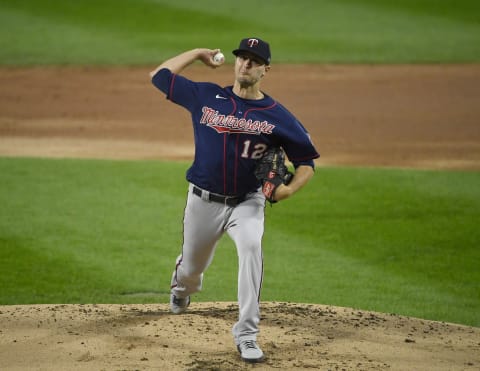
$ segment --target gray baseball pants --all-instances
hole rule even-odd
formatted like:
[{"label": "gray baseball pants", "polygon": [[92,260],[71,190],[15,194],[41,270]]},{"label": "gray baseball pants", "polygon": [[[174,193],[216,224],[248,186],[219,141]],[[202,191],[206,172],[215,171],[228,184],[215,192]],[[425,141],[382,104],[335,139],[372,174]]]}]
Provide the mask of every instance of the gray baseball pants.
[{"label": "gray baseball pants", "polygon": [[238,258],[238,292],[239,318],[233,327],[232,331],[236,345],[245,340],[256,340],[260,318],[259,300],[263,274],[262,238],[264,231],[264,218],[265,198],[260,189],[253,193],[247,195],[246,200],[234,207],[219,203],[206,200],[207,191],[202,191],[202,197],[193,194],[193,185],[190,184],[184,216],[184,237],[181,255],[177,258],[176,267],[173,273],[171,285],[171,293],[180,298],[184,298],[202,289],[203,274],[213,260],[215,249],[220,238],[226,232],[234,242],[237,250]]}]

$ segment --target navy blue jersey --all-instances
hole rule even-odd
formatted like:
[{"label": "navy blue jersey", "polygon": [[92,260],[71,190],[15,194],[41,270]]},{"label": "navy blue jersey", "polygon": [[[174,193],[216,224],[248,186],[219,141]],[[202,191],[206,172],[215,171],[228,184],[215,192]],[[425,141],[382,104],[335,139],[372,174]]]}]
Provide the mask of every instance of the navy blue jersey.
[{"label": "navy blue jersey", "polygon": [[260,100],[242,99],[233,93],[232,86],[222,87],[213,83],[192,81],[167,69],[161,69],[152,77],[152,83],[167,96],[169,100],[184,107],[191,113],[195,144],[195,155],[193,163],[186,173],[188,181],[208,191],[229,196],[243,195],[256,190],[260,185],[254,174],[256,162],[270,146],[280,146],[284,149],[288,158],[296,167],[304,164],[314,166],[313,160],[319,156],[302,124],[283,106],[264,93],[264,98]]}]

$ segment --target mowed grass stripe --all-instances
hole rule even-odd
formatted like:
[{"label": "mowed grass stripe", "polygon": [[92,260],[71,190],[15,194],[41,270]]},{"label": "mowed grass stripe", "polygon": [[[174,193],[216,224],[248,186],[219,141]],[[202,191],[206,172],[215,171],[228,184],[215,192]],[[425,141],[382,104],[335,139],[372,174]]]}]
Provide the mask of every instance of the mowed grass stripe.
[{"label": "mowed grass stripe", "polygon": [[0,33],[3,37],[0,64],[17,65],[44,64],[140,64],[155,64],[182,51],[196,47],[221,48],[229,54],[237,45],[239,39],[248,36],[259,36],[269,40],[272,46],[273,62],[281,63],[459,63],[480,61],[480,3],[466,0],[458,2],[421,0],[417,2],[402,0],[393,3],[370,0],[350,1],[321,1],[303,0],[299,2],[277,1],[256,2],[252,0],[245,0],[241,6],[233,6],[230,2],[202,1],[105,0],[99,1],[88,0],[80,1],[17,0],[0,4]]}]

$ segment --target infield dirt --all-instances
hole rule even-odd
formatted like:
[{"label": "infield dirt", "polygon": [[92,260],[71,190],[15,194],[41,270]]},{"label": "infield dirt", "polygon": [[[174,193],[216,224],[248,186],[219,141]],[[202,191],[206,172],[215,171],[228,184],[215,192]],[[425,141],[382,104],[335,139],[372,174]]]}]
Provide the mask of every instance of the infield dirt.
[{"label": "infield dirt", "polygon": [[[405,167],[480,170],[480,65],[404,66],[361,66],[297,65],[293,66],[273,66],[263,83],[263,89],[295,113],[309,131],[321,155],[317,165],[401,166]],[[25,69],[0,68],[0,156],[86,157],[150,159],[191,159],[193,155],[193,136],[188,112],[165,100],[164,96],[151,85],[147,68],[124,68],[53,67]],[[192,66],[185,75],[200,81],[213,81],[223,85],[231,85],[233,72],[231,65],[214,70],[201,66]]]},{"label": "infield dirt", "polygon": [[[0,306],[0,370],[227,370],[250,369],[391,370],[476,370],[480,368],[480,328],[330,306],[293,303],[262,303],[261,332],[258,339],[267,357],[265,363],[251,366],[241,362],[229,332],[237,316],[236,303],[192,303],[188,313],[180,316],[170,315],[167,304],[151,305],[63,305]],[[480,164],[480,65],[362,66],[297,65],[293,66],[273,66],[263,85],[263,89],[294,112],[308,129],[321,155],[317,166],[378,166],[479,171]],[[188,113],[169,102],[150,83],[147,68],[37,67],[37,68],[0,68],[0,156],[82,157],[86,158],[191,160],[193,155],[193,137]],[[194,65],[186,74],[197,80],[214,81],[222,85],[231,85],[232,69],[227,65],[215,71]]]}]

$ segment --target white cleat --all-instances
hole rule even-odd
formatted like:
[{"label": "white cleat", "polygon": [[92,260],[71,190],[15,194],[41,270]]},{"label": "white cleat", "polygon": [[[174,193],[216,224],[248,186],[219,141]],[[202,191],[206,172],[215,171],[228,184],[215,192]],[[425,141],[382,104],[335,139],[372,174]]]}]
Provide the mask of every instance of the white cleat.
[{"label": "white cleat", "polygon": [[264,355],[262,351],[258,346],[254,340],[245,340],[240,343],[237,348],[241,355],[242,360],[246,362],[252,363],[256,363],[264,361]]},{"label": "white cleat", "polygon": [[170,297],[170,306],[171,312],[175,314],[179,314],[184,313],[187,309],[190,303],[190,297],[188,296],[185,298],[177,298],[175,295],[171,294]]}]

